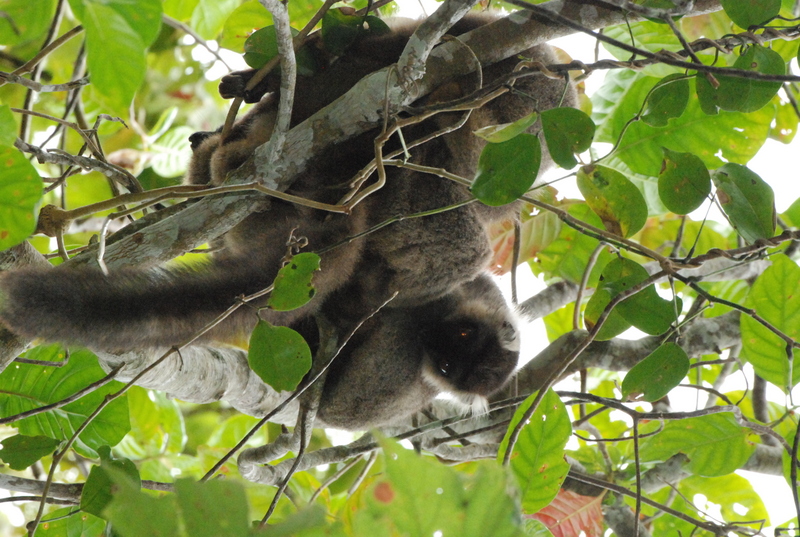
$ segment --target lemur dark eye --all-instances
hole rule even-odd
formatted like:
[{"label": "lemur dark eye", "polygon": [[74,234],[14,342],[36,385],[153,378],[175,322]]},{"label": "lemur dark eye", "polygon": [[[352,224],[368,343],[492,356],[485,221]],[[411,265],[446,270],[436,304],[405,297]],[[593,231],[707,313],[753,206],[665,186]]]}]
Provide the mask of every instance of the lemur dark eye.
[{"label": "lemur dark eye", "polygon": [[466,327],[460,327],[457,333],[457,339],[464,341],[472,339],[475,332],[474,328]]},{"label": "lemur dark eye", "polygon": [[445,377],[449,377],[452,372],[451,370],[452,364],[448,359],[442,358],[438,363],[438,368],[441,375]]}]

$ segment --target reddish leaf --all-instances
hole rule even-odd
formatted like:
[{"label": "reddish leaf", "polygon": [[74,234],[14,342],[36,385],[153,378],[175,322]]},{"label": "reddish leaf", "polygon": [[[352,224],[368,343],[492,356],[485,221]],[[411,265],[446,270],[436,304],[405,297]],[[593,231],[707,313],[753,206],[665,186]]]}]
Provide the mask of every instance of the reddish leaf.
[{"label": "reddish leaf", "polygon": [[577,537],[583,534],[587,537],[601,537],[603,533],[603,517],[601,508],[603,496],[594,497],[579,495],[573,492],[561,489],[555,499],[546,507],[534,514],[529,516],[538,520],[545,524],[554,537]]}]

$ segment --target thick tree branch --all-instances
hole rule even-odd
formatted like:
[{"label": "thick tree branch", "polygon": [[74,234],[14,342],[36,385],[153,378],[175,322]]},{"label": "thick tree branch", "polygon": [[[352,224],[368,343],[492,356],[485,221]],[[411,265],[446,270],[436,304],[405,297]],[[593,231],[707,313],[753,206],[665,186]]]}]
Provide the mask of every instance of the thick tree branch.
[{"label": "thick tree branch", "polygon": [[[449,79],[469,71],[473,51],[483,64],[491,64],[553,38],[571,34],[573,30],[551,23],[532,19],[525,15],[515,14],[461,36],[458,42],[445,43],[433,50],[427,63],[425,77],[414,85],[414,91],[397,81],[387,80],[391,69],[385,69],[366,77],[341,98],[287,133],[285,148],[279,159],[272,162],[263,162],[260,148],[256,153],[257,167],[252,159],[232,174],[231,181],[248,182],[256,180],[273,189],[285,190],[299,174],[305,170],[311,157],[325,147],[342,142],[379,125],[386,98],[390,114]],[[171,259],[223,233],[238,223],[257,206],[263,197],[255,195],[239,195],[202,200],[169,219],[155,224],[110,246],[104,256],[108,267],[150,265]],[[558,11],[587,27],[596,28],[623,23],[626,19],[622,12],[587,5],[583,2],[567,2],[555,1],[543,5]],[[717,1],[706,0],[698,3],[696,13],[720,9]],[[95,262],[90,251],[70,262]]]}]

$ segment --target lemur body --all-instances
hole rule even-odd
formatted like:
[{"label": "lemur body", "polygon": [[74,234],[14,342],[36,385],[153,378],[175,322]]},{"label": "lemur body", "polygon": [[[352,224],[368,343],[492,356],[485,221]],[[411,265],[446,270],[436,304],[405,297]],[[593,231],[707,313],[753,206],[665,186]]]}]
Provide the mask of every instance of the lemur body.
[{"label": "lemur body", "polygon": [[[512,216],[517,206],[490,207],[477,202],[429,216],[400,221],[322,254],[322,269],[314,280],[317,295],[306,307],[290,312],[263,311],[261,317],[277,325],[302,326],[319,310],[345,327],[361,318],[397,291],[397,297],[364,325],[334,364],[324,389],[319,418],[326,424],[355,430],[385,424],[423,408],[441,391],[449,391],[468,401],[483,397],[500,388],[515,369],[519,346],[513,315],[491,279],[485,273],[491,252],[486,230],[489,223]],[[387,168],[387,185],[355,207],[350,216],[332,215],[274,200],[268,211],[251,215],[217,242],[223,247],[210,263],[199,268],[123,269],[104,276],[97,270],[64,267],[44,272],[23,269],[0,277],[0,320],[18,334],[113,351],[179,344],[235,302],[236,298],[270,286],[286,252],[286,241],[291,232],[307,238],[310,251],[326,248],[393,217],[437,209],[470,199],[466,187],[434,176],[400,168]],[[472,178],[484,142],[471,133],[477,127],[511,122],[535,110],[558,106],[564,94],[564,83],[540,77],[518,79],[514,89],[472,113],[464,126],[412,149],[412,162]],[[322,73],[298,80],[292,123],[296,125],[339,97],[364,75],[395,62],[416,25],[401,24],[389,35],[365,38]],[[223,141],[220,133],[204,133],[193,138],[194,155],[186,181],[197,184],[218,184],[271,136],[278,96],[270,93],[245,115]],[[291,193],[331,203],[338,201],[351,177],[373,158],[373,131],[324,152],[293,185]],[[229,340],[247,333],[258,319],[252,309],[243,308],[207,335],[206,339]],[[458,120],[462,114],[447,113],[403,131],[406,141],[416,140]],[[485,85],[512,71],[518,60],[513,57],[483,69]],[[474,89],[475,77],[465,76],[448,84],[439,95],[458,96]],[[534,47],[522,55],[546,64],[554,62],[549,47]],[[453,30],[460,34],[493,19],[470,15]],[[573,103],[572,93],[566,92],[566,106]]]}]

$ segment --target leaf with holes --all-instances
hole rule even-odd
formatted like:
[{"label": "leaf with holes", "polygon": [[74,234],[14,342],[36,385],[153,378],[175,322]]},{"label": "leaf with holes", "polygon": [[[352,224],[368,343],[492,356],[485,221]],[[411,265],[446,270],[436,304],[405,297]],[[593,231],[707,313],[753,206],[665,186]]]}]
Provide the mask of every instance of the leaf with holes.
[{"label": "leaf with holes", "polygon": [[[557,394],[552,390],[548,390],[534,414],[524,426],[513,449],[511,457],[511,467],[519,482],[522,492],[522,504],[524,513],[534,513],[550,503],[558,492],[569,470],[569,464],[564,460],[563,449],[572,432],[571,422],[563,403]],[[525,413],[532,405],[537,394],[532,394],[516,411],[498,452],[498,461],[502,461],[508,448],[510,433],[520,421]]]},{"label": "leaf with holes", "polygon": [[313,274],[320,270],[320,258],[317,254],[310,252],[304,252],[294,256],[285,266],[281,268],[274,282],[274,288],[267,303],[270,308],[277,311],[288,311],[299,308],[309,302],[316,293],[312,283]]}]

